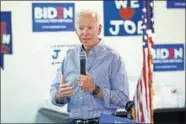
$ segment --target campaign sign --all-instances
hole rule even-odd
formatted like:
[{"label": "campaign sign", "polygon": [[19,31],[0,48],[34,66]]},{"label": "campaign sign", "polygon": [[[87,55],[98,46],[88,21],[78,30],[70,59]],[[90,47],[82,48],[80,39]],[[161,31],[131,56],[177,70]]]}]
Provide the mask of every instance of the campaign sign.
[{"label": "campaign sign", "polygon": [[155,73],[157,71],[180,71],[184,70],[184,44],[156,44],[154,47],[153,52],[153,57],[154,69]]},{"label": "campaign sign", "polygon": [[52,45],[51,48],[51,65],[57,65],[57,66],[61,64],[63,59],[64,59],[65,56],[68,50],[74,48],[75,46],[79,46],[75,44],[67,45],[57,44],[59,45]]},{"label": "campaign sign", "polygon": [[103,114],[101,114],[100,117],[99,124],[142,124],[142,123],[137,121],[126,118],[123,118],[111,115]]},{"label": "campaign sign", "polygon": [[186,4],[185,6],[186,1],[184,0],[167,0],[167,8],[182,8],[182,9],[186,8]]},{"label": "campaign sign", "polygon": [[4,55],[0,53],[0,68],[4,69]]},{"label": "campaign sign", "polygon": [[62,31],[74,31],[74,11],[75,13],[74,3],[32,3],[32,16],[33,32],[45,32]]},{"label": "campaign sign", "polygon": [[12,54],[12,32],[11,17],[11,12],[5,11],[7,12],[3,11],[5,12],[0,12],[0,18],[1,16],[0,21],[1,30],[0,41],[0,53],[3,54]]},{"label": "campaign sign", "polygon": [[141,35],[142,33],[142,2],[144,1],[140,0],[108,0],[104,0],[103,6],[104,10],[104,36],[132,36]]}]

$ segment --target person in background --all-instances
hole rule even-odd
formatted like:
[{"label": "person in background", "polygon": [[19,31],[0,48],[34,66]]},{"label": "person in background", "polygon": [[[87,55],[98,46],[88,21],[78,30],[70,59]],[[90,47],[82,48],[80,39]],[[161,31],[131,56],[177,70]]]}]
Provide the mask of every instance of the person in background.
[{"label": "person in background", "polygon": [[[103,39],[99,38],[102,28],[99,18],[98,13],[91,10],[82,10],[76,14],[75,19],[75,25],[76,33],[82,45],[77,46],[67,52],[67,54],[63,60],[61,65],[57,72],[56,76],[51,85],[50,91],[51,101],[54,105],[63,107],[66,104],[68,104],[67,110],[69,114],[69,124],[84,123],[94,124],[99,123],[99,118],[101,113],[106,114],[111,114],[115,113],[117,109],[124,108],[126,104],[129,100],[129,92],[128,79],[126,71],[125,65],[120,55],[113,49],[105,44]],[[87,69],[86,74],[80,74],[80,57],[79,57],[82,47],[85,51],[87,56]]]}]

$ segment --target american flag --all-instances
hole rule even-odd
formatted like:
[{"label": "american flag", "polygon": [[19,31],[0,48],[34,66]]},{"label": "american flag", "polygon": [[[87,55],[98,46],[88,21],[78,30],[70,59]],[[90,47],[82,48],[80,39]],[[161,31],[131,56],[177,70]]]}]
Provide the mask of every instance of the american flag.
[{"label": "american flag", "polygon": [[153,6],[154,8],[153,0],[144,0],[143,3],[142,16],[143,26],[142,24],[143,30],[143,54],[143,62],[142,71],[137,83],[137,88],[134,97],[134,106],[132,110],[133,115],[133,119],[142,122],[149,123],[153,123],[153,104],[152,106],[153,100],[153,89],[152,85],[153,79],[152,80],[153,74],[153,68],[152,53],[152,49],[154,45],[153,43],[154,27]]}]

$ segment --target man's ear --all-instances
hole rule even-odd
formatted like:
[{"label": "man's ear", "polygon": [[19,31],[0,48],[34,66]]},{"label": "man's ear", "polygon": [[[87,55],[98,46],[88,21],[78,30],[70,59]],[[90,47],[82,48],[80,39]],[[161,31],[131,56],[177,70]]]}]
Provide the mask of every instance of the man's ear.
[{"label": "man's ear", "polygon": [[100,35],[101,34],[102,26],[103,25],[99,24],[98,29],[98,35]]}]

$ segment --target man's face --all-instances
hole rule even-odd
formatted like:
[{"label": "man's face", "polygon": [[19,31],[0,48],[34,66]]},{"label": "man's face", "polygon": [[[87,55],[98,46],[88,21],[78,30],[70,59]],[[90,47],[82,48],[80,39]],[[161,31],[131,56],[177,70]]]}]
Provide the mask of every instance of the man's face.
[{"label": "man's face", "polygon": [[101,29],[101,25],[98,25],[98,24],[95,18],[90,14],[88,15],[83,15],[79,16],[78,20],[77,21],[76,29],[76,33],[80,41],[86,48],[90,48],[94,46],[98,43],[98,36],[100,33]]}]

